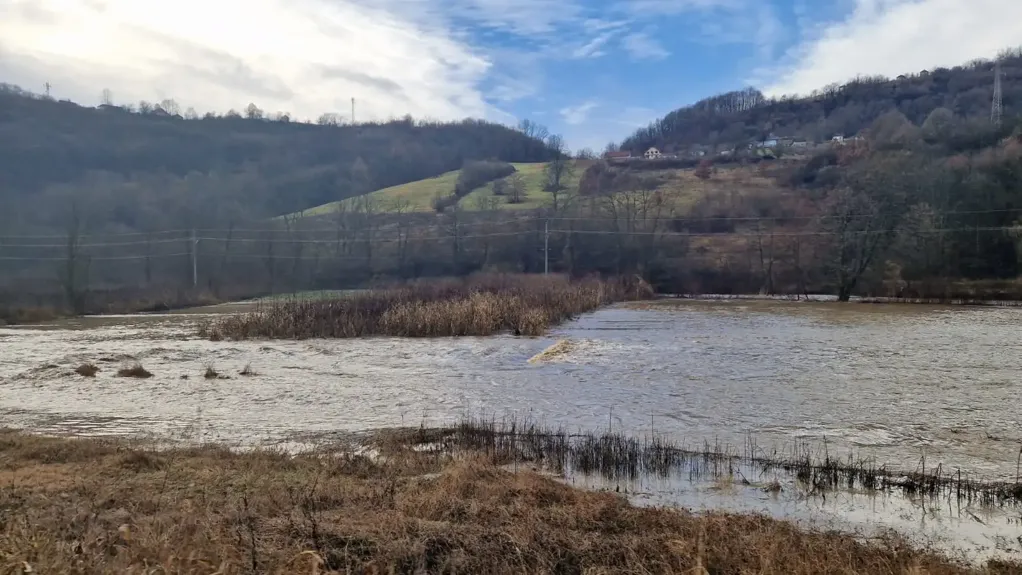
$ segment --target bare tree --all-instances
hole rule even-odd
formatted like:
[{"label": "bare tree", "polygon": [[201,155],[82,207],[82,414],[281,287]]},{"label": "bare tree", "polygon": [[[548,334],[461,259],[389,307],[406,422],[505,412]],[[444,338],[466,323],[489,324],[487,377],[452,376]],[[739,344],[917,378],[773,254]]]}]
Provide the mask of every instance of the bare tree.
[{"label": "bare tree", "polygon": [[301,233],[301,225],[305,216],[305,211],[299,211],[282,217],[287,240],[290,246],[292,264],[290,274],[290,279],[292,287],[292,292],[296,292],[299,283],[298,279],[305,247],[305,243]]},{"label": "bare tree", "polygon": [[84,253],[82,242],[84,227],[83,217],[77,202],[72,200],[66,226],[66,238],[64,268],[61,276],[61,280],[65,293],[67,304],[75,313],[80,314],[84,313],[90,263],[89,257]]},{"label": "bare tree", "polygon": [[561,208],[559,200],[562,192],[567,188],[566,182],[574,173],[574,162],[567,151],[563,138],[558,135],[552,135],[547,138],[547,145],[553,155],[552,159],[547,163],[544,169],[544,190],[552,194],[552,208],[556,213]]},{"label": "bare tree", "polygon": [[[499,213],[501,202],[501,198],[493,195],[483,195],[481,194],[474,197],[474,208],[484,222],[493,222],[497,217]],[[492,237],[484,231],[479,239],[479,243],[482,247],[483,252],[481,265],[485,269],[490,265],[491,243]]]},{"label": "bare tree", "polygon": [[394,201],[390,208],[389,212],[394,215],[396,232],[398,264],[398,274],[402,276],[405,272],[409,248],[409,244],[411,227],[411,218],[407,215],[411,210],[411,201],[405,198],[401,198]]},{"label": "bare tree", "polygon": [[113,96],[112,91],[106,88],[102,90],[101,97],[101,104],[109,106],[113,104]]},{"label": "bare tree", "polygon": [[549,131],[546,127],[527,119],[524,119],[519,122],[518,128],[520,132],[529,137],[537,140],[546,141],[549,135]]},{"label": "bare tree", "polygon": [[145,100],[141,100],[138,104],[138,110],[139,114],[143,114],[144,115],[152,113],[154,110],[153,104]]},{"label": "bare tree", "polygon": [[525,181],[522,175],[518,171],[507,178],[508,185],[507,192],[507,202],[511,204],[516,204],[523,203],[525,200],[527,190]]},{"label": "bare tree", "polygon": [[159,106],[167,113],[171,115],[180,115],[180,107],[178,103],[173,99],[165,99],[160,102]]},{"label": "bare tree", "polygon": [[245,109],[245,116],[247,119],[256,120],[263,119],[264,113],[260,108],[253,103],[250,103]]}]

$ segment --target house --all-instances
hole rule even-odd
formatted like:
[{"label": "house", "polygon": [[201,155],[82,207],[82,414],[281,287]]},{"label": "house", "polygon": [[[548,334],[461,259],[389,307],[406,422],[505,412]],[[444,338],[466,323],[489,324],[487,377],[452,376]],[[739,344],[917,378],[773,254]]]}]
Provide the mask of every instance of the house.
[{"label": "house", "polygon": [[791,145],[792,148],[795,148],[804,149],[809,147],[809,143],[807,141],[803,140],[794,140]]},{"label": "house", "polygon": [[774,138],[770,138],[757,143],[756,146],[759,148],[773,148],[777,147],[779,143],[778,139]]},{"label": "house", "polygon": [[620,160],[626,160],[631,158],[631,152],[627,151],[614,151],[610,152],[606,152],[604,155],[604,159],[611,161]]},{"label": "house", "polygon": [[794,140],[795,139],[789,138],[782,138],[778,140],[778,142],[781,147],[792,147]]},{"label": "house", "polygon": [[661,152],[655,147],[651,147],[646,151],[644,155],[645,159],[650,160],[660,159],[662,156]]},{"label": "house", "polygon": [[834,143],[843,144],[845,141],[845,137],[842,135],[836,135],[831,138],[832,143]]}]

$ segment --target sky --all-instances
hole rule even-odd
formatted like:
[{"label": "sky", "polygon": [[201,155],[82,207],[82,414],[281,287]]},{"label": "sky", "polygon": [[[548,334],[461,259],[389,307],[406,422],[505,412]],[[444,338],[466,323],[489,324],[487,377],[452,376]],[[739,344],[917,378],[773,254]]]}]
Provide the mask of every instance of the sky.
[{"label": "sky", "polygon": [[327,111],[349,116],[354,97],[356,120],[413,117],[445,120],[472,117],[510,124],[528,118],[563,136],[571,149],[590,147],[597,151],[668,112],[717,93],[754,85],[768,95],[801,94],[860,75],[896,75],[994,57],[1000,49],[1022,45],[1022,0],[179,0],[169,3],[146,0],[0,0],[0,80],[40,93],[49,82],[52,96],[95,106],[106,89],[117,105],[172,98],[184,109],[224,112],[254,103],[269,113],[285,111],[298,118],[313,119]]}]

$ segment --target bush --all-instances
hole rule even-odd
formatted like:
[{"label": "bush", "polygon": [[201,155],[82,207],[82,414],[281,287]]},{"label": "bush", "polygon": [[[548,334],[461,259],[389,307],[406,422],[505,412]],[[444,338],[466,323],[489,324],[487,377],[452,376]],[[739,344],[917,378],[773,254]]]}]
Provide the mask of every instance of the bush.
[{"label": "bush", "polygon": [[492,181],[501,179],[513,174],[516,170],[510,163],[498,161],[470,161],[465,164],[460,173],[455,185],[454,196],[461,198],[468,194],[473,190]]},{"label": "bush", "polygon": [[713,171],[713,165],[711,161],[705,159],[701,161],[697,167],[694,172],[694,175],[700,179],[707,180],[711,178]]}]

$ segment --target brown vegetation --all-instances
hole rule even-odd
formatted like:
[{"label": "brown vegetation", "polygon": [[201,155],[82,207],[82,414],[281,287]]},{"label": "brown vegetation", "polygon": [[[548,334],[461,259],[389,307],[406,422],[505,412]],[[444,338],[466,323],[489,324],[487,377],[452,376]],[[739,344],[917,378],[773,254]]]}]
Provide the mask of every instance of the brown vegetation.
[{"label": "brown vegetation", "polygon": [[571,280],[562,276],[512,275],[481,275],[459,280],[423,281],[387,289],[373,290],[331,300],[304,301],[293,300],[269,304],[266,308],[251,313],[221,318],[202,327],[201,335],[214,340],[260,338],[358,337],[376,335],[407,337],[480,336],[506,332],[522,335],[541,335],[552,325],[613,302],[651,298],[653,293],[649,286],[637,278],[606,281],[597,279]]},{"label": "brown vegetation", "polygon": [[97,366],[91,363],[86,363],[81,365],[75,369],[75,373],[84,377],[95,377],[100,370]]},{"label": "brown vegetation", "polygon": [[458,458],[401,448],[395,441],[381,446],[386,456],[377,460],[346,453],[292,457],[264,451],[238,453],[214,446],[158,452],[125,443],[41,438],[8,432],[0,434],[2,472],[0,548],[4,572],[17,573],[518,573],[701,573],[783,575],[838,573],[903,574],[1022,573],[1018,565],[997,564],[974,570],[892,538],[862,542],[851,536],[800,530],[796,525],[763,517],[716,513],[697,515],[683,511],[633,507],[620,495],[577,490],[533,472],[511,473],[484,456]]},{"label": "brown vegetation", "polygon": [[120,369],[116,374],[120,377],[126,377],[144,379],[152,377],[154,375],[144,368],[139,362],[134,365]]}]

